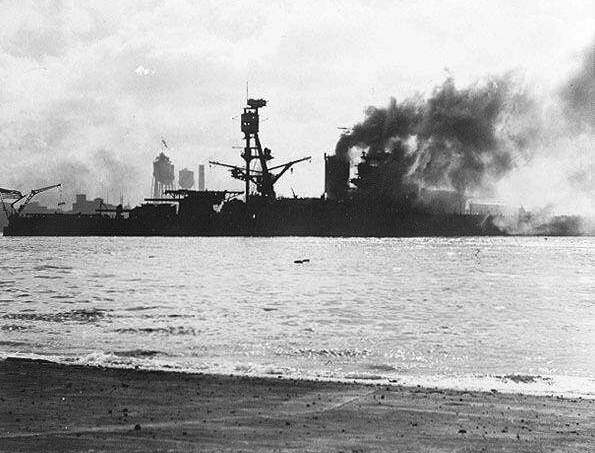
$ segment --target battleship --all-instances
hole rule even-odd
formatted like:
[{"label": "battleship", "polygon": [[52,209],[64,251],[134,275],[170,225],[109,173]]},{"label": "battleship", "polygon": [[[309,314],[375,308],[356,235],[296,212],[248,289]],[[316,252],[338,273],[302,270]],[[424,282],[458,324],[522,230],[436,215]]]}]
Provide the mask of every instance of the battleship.
[{"label": "battleship", "polygon": [[210,161],[211,165],[226,168],[233,178],[243,181],[245,191],[223,190],[204,190],[204,180],[199,190],[192,190],[194,179],[191,171],[185,169],[180,172],[180,188],[174,188],[174,169],[167,156],[162,152],[153,163],[153,195],[137,207],[109,206],[100,202],[94,212],[59,212],[27,213],[25,207],[37,194],[60,187],[60,184],[35,189],[25,196],[18,190],[0,189],[0,197],[8,223],[4,230],[4,236],[331,236],[384,237],[505,235],[506,231],[498,226],[498,220],[508,214],[487,204],[472,203],[454,191],[429,190],[412,187],[389,196],[379,189],[385,178],[382,172],[384,156],[362,154],[355,178],[350,178],[350,162],[338,154],[325,155],[325,193],[319,198],[277,197],[275,185],[285,173],[311,157],[307,157],[271,166],[272,150],[261,145],[259,111],[268,103],[263,99],[248,99],[241,115],[241,130],[244,142],[241,155],[244,162],[242,166]]}]

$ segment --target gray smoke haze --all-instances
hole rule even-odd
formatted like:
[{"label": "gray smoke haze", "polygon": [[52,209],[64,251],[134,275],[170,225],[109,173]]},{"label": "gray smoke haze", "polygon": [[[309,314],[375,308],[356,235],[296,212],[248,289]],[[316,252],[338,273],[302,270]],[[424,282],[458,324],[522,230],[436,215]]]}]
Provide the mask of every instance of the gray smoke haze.
[{"label": "gray smoke haze", "polygon": [[567,85],[562,88],[561,95],[564,102],[564,110],[571,124],[579,130],[583,130],[587,128],[595,129],[595,45],[585,52],[582,65],[575,75],[568,81]]},{"label": "gray smoke haze", "polygon": [[[508,230],[514,232],[531,230],[537,232],[550,231],[555,234],[567,228],[586,233],[595,234],[595,214],[593,174],[595,170],[593,147],[595,143],[594,103],[595,65],[595,41],[583,53],[580,64],[565,83],[552,93],[546,93],[541,97],[535,96],[536,119],[528,123],[538,127],[537,132],[528,143],[528,154],[517,162],[511,171],[495,184],[495,193],[514,206],[522,205],[532,211],[529,215],[522,216],[516,224],[508,225]],[[526,121],[519,121],[520,127],[528,128]]]},{"label": "gray smoke haze", "polygon": [[[73,201],[75,193],[86,193],[92,197],[99,196],[114,202],[123,194],[129,197],[137,193],[142,168],[139,164],[138,151],[124,154],[116,147],[118,142],[127,147],[135,143],[129,139],[130,133],[121,126],[108,105],[101,105],[83,97],[57,103],[18,124],[10,124],[5,128],[4,141],[1,147],[7,157],[5,166],[9,171],[3,174],[2,182],[5,186],[17,188],[23,192],[50,184],[63,183],[64,201]],[[47,205],[54,196],[45,195],[38,198]],[[149,180],[142,189],[148,189]],[[147,172],[150,164],[146,164]]]}]

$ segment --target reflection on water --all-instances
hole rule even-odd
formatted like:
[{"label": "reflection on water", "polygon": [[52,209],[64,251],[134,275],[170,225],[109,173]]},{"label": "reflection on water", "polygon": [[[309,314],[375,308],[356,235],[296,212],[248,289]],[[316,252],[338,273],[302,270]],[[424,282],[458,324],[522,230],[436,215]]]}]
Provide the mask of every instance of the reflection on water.
[{"label": "reflection on water", "polygon": [[0,238],[0,355],[26,354],[84,363],[173,368],[206,371],[342,379],[366,379],[475,388],[499,388],[526,391],[575,392],[586,396],[595,395],[595,281],[594,238],[416,238],[412,239],[244,238]]}]

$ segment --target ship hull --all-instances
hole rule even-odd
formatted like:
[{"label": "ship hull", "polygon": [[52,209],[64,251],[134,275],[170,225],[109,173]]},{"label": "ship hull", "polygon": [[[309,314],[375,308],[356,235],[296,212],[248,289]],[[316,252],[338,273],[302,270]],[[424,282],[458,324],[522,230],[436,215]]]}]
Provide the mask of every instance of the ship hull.
[{"label": "ship hull", "polygon": [[223,209],[219,212],[207,211],[190,214],[181,210],[176,216],[151,218],[133,217],[114,217],[106,215],[86,215],[56,214],[13,217],[4,231],[4,236],[254,236],[258,237],[281,236],[362,237],[472,236],[493,235],[506,235],[495,227],[489,217],[482,216],[451,214],[433,214],[361,205],[345,205],[324,200],[306,201],[289,199],[248,209],[242,204],[236,204],[234,209]]}]

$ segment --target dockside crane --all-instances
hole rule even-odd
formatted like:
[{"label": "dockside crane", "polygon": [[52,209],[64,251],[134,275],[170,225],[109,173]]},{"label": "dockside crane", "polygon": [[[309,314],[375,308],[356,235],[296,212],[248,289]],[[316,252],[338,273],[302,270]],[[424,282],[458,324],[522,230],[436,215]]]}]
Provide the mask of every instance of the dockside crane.
[{"label": "dockside crane", "polygon": [[[63,185],[59,184],[52,185],[36,189],[32,189],[29,194],[23,195],[15,201],[11,203],[11,207],[12,207],[16,214],[20,214],[23,210],[36,195],[43,192],[50,190],[54,188],[59,188]],[[16,208],[15,209],[15,205],[24,199],[24,201],[21,205]]]},{"label": "dockside crane", "polygon": [[[222,166],[230,169],[233,178],[245,181],[245,191],[246,203],[249,199],[250,185],[251,182],[256,185],[257,190],[262,197],[269,199],[275,199],[274,185],[285,172],[290,169],[296,164],[311,159],[311,157],[307,157],[299,159],[269,168],[267,162],[272,159],[271,150],[265,147],[263,150],[259,137],[259,108],[266,106],[266,100],[262,99],[248,99],[247,104],[241,116],[241,130],[244,134],[244,138],[245,142],[244,151],[241,156],[245,161],[245,167],[221,163],[216,161],[209,161],[210,165]],[[260,170],[250,168],[252,159],[258,159],[260,166]]]}]

